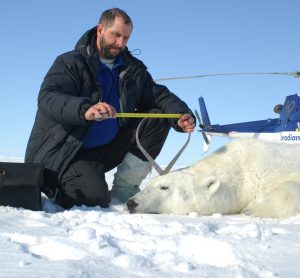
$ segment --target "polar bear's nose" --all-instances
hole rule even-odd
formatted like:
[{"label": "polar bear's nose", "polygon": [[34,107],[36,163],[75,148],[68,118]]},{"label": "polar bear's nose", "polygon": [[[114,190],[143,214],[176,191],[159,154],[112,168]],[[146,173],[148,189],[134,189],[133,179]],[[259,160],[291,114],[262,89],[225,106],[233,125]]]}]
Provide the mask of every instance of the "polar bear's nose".
[{"label": "polar bear's nose", "polygon": [[132,198],[128,200],[127,203],[128,211],[129,209],[130,213],[133,213],[135,209],[138,205],[138,203],[134,201],[134,199]]}]

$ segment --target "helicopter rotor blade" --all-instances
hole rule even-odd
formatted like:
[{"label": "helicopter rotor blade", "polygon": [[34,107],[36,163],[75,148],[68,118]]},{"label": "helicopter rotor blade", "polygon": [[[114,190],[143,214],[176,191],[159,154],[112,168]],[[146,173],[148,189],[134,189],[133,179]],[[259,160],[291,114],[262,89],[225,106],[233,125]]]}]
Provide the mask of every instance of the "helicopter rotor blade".
[{"label": "helicopter rotor blade", "polygon": [[208,149],[209,143],[210,145],[211,139],[212,138],[209,134],[208,136],[204,130],[203,132],[203,128],[205,127],[202,122],[201,118],[197,110],[195,110],[195,115],[199,123],[199,126],[201,130],[200,131],[202,135],[204,140],[203,150],[205,153]]},{"label": "helicopter rotor blade", "polygon": [[300,77],[300,71],[297,71],[293,72],[243,72],[223,73],[208,74],[200,75],[182,76],[170,77],[160,78],[153,80],[157,82],[164,81],[174,80],[185,79],[192,79],[199,78],[212,77],[225,76],[244,75],[273,75],[292,76],[298,78]]}]

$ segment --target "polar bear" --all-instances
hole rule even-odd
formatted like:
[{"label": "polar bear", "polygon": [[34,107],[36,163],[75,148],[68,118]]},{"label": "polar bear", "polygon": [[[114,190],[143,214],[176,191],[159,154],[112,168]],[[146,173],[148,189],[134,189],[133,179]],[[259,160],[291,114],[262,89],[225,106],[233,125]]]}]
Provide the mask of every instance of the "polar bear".
[{"label": "polar bear", "polygon": [[200,160],[192,166],[171,172],[165,175],[155,177],[149,181],[145,188],[127,201],[127,207],[131,213],[187,214],[194,211],[200,215],[210,215],[215,213],[226,214],[234,214],[243,213],[257,217],[287,218],[300,213],[300,145],[291,145],[259,141],[255,139],[235,139],[205,158]]}]

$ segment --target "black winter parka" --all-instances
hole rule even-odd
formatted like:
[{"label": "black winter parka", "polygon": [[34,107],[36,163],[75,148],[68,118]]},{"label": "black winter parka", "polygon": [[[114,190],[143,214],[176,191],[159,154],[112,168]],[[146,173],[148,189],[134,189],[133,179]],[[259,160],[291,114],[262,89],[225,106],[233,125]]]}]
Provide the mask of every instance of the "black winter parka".
[{"label": "black winter parka", "polygon": [[[44,167],[57,173],[60,178],[70,161],[81,147],[84,136],[92,123],[84,119],[85,112],[93,105],[100,101],[102,97],[102,90],[97,78],[99,59],[96,47],[96,26],[83,35],[76,45],[75,50],[65,53],[57,57],[44,79],[38,97],[38,108],[33,128],[27,146],[25,157],[25,162],[32,163],[44,163]],[[146,66],[139,60],[131,55],[127,48],[121,53],[125,66],[121,67],[119,74],[119,96],[121,111],[126,112],[143,111],[153,108],[158,108],[167,113],[191,113],[187,105],[164,86],[156,84],[147,70]],[[183,131],[176,125],[177,119],[169,119],[171,126],[178,131]],[[120,121],[120,125],[127,125],[126,121]]]}]

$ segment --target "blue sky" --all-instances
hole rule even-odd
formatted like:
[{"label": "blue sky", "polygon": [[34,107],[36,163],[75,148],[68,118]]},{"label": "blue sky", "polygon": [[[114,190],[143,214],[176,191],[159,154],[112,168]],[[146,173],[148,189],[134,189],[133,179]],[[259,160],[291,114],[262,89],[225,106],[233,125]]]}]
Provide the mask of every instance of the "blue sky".
[{"label": "blue sky", "polygon": [[[37,96],[42,80],[57,55],[73,49],[76,42],[85,31],[97,24],[101,12],[107,8],[120,7],[130,15],[134,24],[134,30],[128,44],[129,50],[140,49],[142,53],[136,57],[141,59],[147,66],[154,79],[172,76],[193,75],[216,73],[247,72],[289,72],[300,70],[300,53],[299,18],[300,0],[244,0],[197,0],[181,1],[167,0],[159,1],[155,0],[149,1],[134,0],[126,1],[103,1],[99,0],[77,1],[57,0],[47,1],[29,0],[25,1],[7,0],[1,2],[0,19],[1,48],[0,55],[0,86],[1,98],[0,121],[1,125],[0,156],[24,156],[26,145],[34,119],[37,106]],[[277,117],[273,112],[273,105],[284,102],[285,96],[299,92],[300,79],[286,76],[262,76],[245,76],[215,77],[161,82],[188,103],[193,110],[198,108],[197,98],[202,95],[205,99],[212,123],[221,124]],[[199,159],[202,153],[202,139],[199,132],[194,132],[191,142],[178,162],[183,165],[191,163]],[[158,159],[159,163],[165,164],[177,151],[186,139],[186,135],[171,132],[164,149]],[[226,139],[214,138],[210,151],[225,143]]]}]

